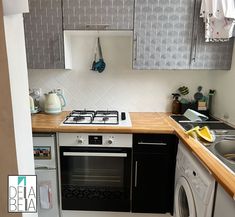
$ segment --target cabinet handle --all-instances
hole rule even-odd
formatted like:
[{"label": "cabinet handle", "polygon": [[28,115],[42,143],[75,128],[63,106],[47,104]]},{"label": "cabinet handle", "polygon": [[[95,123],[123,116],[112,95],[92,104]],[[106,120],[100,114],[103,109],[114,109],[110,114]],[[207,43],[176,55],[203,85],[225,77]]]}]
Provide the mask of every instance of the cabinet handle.
[{"label": "cabinet handle", "polygon": [[135,161],[135,181],[134,186],[137,187],[138,181],[137,183],[138,173],[138,161]]},{"label": "cabinet handle", "polygon": [[61,49],[61,45],[60,41],[61,43],[61,38],[59,34],[58,38],[58,42],[59,52],[59,57],[58,61],[61,62],[62,60],[61,61],[62,57],[61,59],[62,54]]},{"label": "cabinet handle", "polygon": [[196,61],[197,53],[197,49],[198,33],[198,28],[199,24],[198,21],[200,10],[199,5],[199,1],[197,0],[195,0],[196,4],[195,2],[195,15],[196,21],[194,21],[195,25],[194,32],[194,55],[193,59],[194,63]]},{"label": "cabinet handle", "polygon": [[86,27],[86,29],[92,29],[105,30],[111,25],[108,24],[87,24]]},{"label": "cabinet handle", "polygon": [[165,146],[168,144],[164,143],[156,143],[152,142],[154,143],[150,142],[138,142],[138,145],[152,145],[161,146]]},{"label": "cabinet handle", "polygon": [[137,61],[137,50],[138,52],[137,48],[138,42],[138,37],[137,34],[134,40],[135,44],[135,50],[134,57],[134,61]]},{"label": "cabinet handle", "polygon": [[[53,52],[55,59],[54,57],[54,62],[61,62],[61,51],[60,38],[60,34],[57,39],[54,40],[53,45]],[[58,47],[59,51],[57,49]]]},{"label": "cabinet handle", "polygon": [[195,62],[196,61],[197,53],[197,38],[198,40],[197,33],[194,40],[195,44],[194,45],[194,54],[193,61]]},{"label": "cabinet handle", "polygon": [[194,60],[195,63],[195,54],[193,58],[193,49],[196,49],[194,48],[195,46],[195,36],[194,38],[195,34],[195,24],[196,12],[197,0],[194,0],[194,5],[193,9],[194,7],[193,18],[192,33],[191,37],[191,41],[190,54],[189,65],[191,65],[193,60]]},{"label": "cabinet handle", "polygon": [[127,157],[127,153],[104,153],[98,152],[100,153],[94,152],[63,152],[63,156],[80,157],[116,157],[125,158]]}]

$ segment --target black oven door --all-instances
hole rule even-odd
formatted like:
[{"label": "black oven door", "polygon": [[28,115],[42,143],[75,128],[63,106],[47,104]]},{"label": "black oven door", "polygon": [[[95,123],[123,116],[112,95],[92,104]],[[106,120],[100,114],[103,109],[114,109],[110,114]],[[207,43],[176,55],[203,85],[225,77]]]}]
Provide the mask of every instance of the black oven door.
[{"label": "black oven door", "polygon": [[60,147],[60,159],[61,181],[62,207],[63,210],[86,210],[109,211],[130,211],[130,194],[131,172],[131,148],[117,148],[75,147]]}]

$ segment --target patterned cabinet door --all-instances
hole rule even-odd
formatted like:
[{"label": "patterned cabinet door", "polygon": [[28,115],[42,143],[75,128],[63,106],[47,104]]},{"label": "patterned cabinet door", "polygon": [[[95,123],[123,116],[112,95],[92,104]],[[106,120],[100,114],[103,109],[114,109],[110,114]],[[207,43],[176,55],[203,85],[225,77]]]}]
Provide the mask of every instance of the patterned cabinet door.
[{"label": "patterned cabinet door", "polygon": [[94,30],[99,29],[106,30],[104,29],[121,30],[129,30],[133,29],[133,20],[134,0],[63,0],[63,21],[64,29],[69,30]]},{"label": "patterned cabinet door", "polygon": [[136,0],[135,7],[134,30],[133,62],[133,69],[188,69],[189,65],[192,31],[194,0]]},{"label": "patterned cabinet door", "polygon": [[62,15],[61,0],[29,0],[29,8],[30,12],[25,14],[24,15],[25,36],[26,40],[26,48],[27,60],[28,68],[35,69],[57,69],[64,68],[64,55],[62,23]]},{"label": "patterned cabinet door", "polygon": [[232,57],[233,51],[233,47],[234,39],[232,38],[227,42],[205,42],[205,25],[202,18],[199,17],[201,2],[201,0],[196,0],[195,24],[195,33],[193,39],[194,37],[194,43],[192,51],[192,55],[191,57],[192,59],[190,67],[192,69],[222,69],[226,70],[231,69]]}]

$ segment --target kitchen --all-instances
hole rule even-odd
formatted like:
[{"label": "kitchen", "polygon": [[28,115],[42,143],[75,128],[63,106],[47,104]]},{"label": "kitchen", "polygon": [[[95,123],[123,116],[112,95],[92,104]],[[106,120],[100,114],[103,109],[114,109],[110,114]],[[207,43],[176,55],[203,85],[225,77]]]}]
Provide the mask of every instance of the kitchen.
[{"label": "kitchen", "polygon": [[[31,126],[28,108],[24,108],[27,104],[26,93],[28,93],[28,78],[30,88],[42,88],[42,92],[45,93],[53,89],[62,88],[67,101],[67,107],[64,109],[70,111],[74,109],[109,109],[122,111],[139,112],[167,112],[171,111],[171,93],[175,91],[179,86],[186,85],[190,87],[190,92],[195,93],[199,84],[205,88],[203,90],[206,94],[210,88],[216,89],[216,95],[214,96],[213,113],[216,117],[224,119],[230,123],[234,124],[235,120],[233,108],[234,102],[232,95],[233,91],[234,65],[233,59],[231,70],[156,70],[132,70],[132,58],[136,58],[132,55],[132,37],[127,34],[118,36],[108,35],[102,35],[102,31],[99,32],[100,36],[104,59],[106,63],[106,68],[104,72],[99,73],[89,70],[94,57],[94,47],[96,43],[96,36],[86,35],[86,31],[82,32],[76,37],[72,36],[73,44],[71,51],[72,63],[72,70],[59,70],[55,69],[51,70],[29,70],[29,75],[26,68],[26,60],[22,58],[20,61],[17,61],[18,56],[26,55],[23,51],[24,44],[16,43],[13,36],[16,35],[19,37],[19,31],[23,32],[22,20],[18,21],[11,17],[5,17],[5,23],[6,39],[8,52],[8,61],[14,63],[9,65],[10,76],[15,129],[15,137],[17,145],[18,169],[21,174],[33,173],[33,168],[24,160],[26,153],[32,151],[32,139],[28,133],[25,133],[26,137],[23,139],[20,135],[23,129],[29,133]],[[23,149],[19,146],[28,143]],[[22,120],[28,120],[28,124],[22,122]],[[23,73],[18,73],[21,68]],[[13,57],[9,55],[11,50]],[[18,81],[22,81],[20,85]]]}]

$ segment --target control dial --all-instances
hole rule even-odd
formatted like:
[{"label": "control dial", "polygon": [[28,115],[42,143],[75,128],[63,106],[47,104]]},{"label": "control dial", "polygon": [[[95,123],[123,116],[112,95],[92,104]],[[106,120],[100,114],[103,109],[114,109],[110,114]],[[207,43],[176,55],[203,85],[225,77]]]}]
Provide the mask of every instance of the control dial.
[{"label": "control dial", "polygon": [[77,140],[78,145],[79,144],[83,144],[84,140],[83,138],[79,137]]},{"label": "control dial", "polygon": [[107,141],[107,143],[110,145],[114,143],[112,142],[114,142],[112,138],[109,138]]}]

